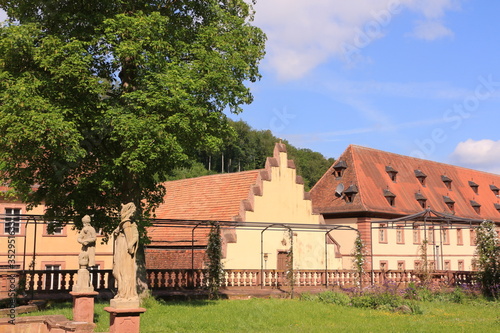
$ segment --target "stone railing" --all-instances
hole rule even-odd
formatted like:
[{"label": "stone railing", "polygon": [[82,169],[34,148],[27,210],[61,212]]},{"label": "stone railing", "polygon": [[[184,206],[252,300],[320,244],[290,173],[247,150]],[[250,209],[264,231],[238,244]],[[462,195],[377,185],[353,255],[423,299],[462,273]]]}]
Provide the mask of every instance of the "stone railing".
[{"label": "stone railing", "polygon": [[[62,292],[71,291],[77,279],[77,270],[31,270],[24,273],[25,281],[25,287],[26,291],[45,292]],[[90,275],[91,283],[96,291],[104,290],[106,289],[115,287],[115,280],[112,274],[112,270],[91,270]],[[22,281],[23,274],[19,273]]]},{"label": "stone railing", "polygon": [[[359,280],[355,271],[351,270],[337,270],[333,271],[315,270],[294,270],[293,272],[278,270],[225,270],[225,276],[222,287],[229,288],[276,288],[292,286],[308,288],[321,287],[352,287],[359,285]],[[26,292],[46,293],[67,292],[71,291],[77,277],[77,270],[33,270],[35,271],[18,272],[9,274],[18,274],[17,282],[24,283]],[[177,269],[153,269],[147,271],[147,278],[150,289],[158,290],[203,289],[206,285],[206,274],[205,270]],[[420,282],[419,274],[412,271],[383,271],[375,270],[363,274],[363,285],[367,286],[371,284],[380,285],[387,283],[393,283],[402,288],[406,287],[411,282]],[[461,285],[469,285],[474,282],[474,272],[446,271],[430,272],[430,279],[432,283],[452,286]],[[92,284],[96,291],[116,290],[115,280],[111,270],[90,270]]]}]

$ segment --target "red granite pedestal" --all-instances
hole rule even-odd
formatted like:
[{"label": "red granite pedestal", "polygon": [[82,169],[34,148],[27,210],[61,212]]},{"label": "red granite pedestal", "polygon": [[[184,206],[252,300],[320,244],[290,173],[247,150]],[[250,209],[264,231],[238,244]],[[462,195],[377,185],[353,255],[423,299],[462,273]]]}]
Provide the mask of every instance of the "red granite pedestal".
[{"label": "red granite pedestal", "polygon": [[73,321],[78,322],[82,322],[93,323],[94,315],[94,298],[99,292],[91,291],[93,292],[69,292],[73,297]]},{"label": "red granite pedestal", "polygon": [[140,327],[140,315],[147,310],[144,308],[123,308],[105,307],[104,310],[110,313],[110,328],[109,333],[139,333]]}]

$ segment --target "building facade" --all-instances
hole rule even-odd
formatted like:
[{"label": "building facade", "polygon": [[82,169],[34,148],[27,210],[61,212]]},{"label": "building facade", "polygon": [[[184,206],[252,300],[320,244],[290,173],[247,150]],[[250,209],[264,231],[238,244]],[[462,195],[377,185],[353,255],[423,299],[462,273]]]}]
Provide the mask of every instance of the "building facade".
[{"label": "building facade", "polygon": [[[475,229],[484,220],[490,220],[500,226],[500,175],[493,174],[401,155],[363,147],[351,145],[329,169],[311,190],[311,196],[315,210],[323,215],[326,225],[350,225],[358,229],[366,246],[369,269],[396,270],[420,270],[425,263],[430,269],[443,270],[471,271],[475,269],[474,257],[475,247]],[[337,235],[336,239],[341,243],[343,249],[352,249],[353,240],[352,235]],[[349,266],[347,253],[344,253],[344,268]]]},{"label": "building facade", "polygon": [[229,269],[275,269],[286,270],[291,261],[290,256],[293,250],[293,266],[297,269],[337,269],[341,267],[338,244],[332,235],[326,235],[326,227],[321,215],[314,213],[309,195],[304,189],[303,180],[297,175],[293,161],[288,160],[285,145],[277,143],[275,147],[273,157],[268,158],[264,169],[228,174],[221,174],[174,181],[165,183],[166,191],[164,202],[156,211],[156,219],[190,221],[191,225],[165,227],[159,223],[147,230],[151,240],[146,251],[147,268],[203,268],[205,263],[204,257],[209,229],[205,228],[210,221],[233,222],[222,224],[224,268]]}]

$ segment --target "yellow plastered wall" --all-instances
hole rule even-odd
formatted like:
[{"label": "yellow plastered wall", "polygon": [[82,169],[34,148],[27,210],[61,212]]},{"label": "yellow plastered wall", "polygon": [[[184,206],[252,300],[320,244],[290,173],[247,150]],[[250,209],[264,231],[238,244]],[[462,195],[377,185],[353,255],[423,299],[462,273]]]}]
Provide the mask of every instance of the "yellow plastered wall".
[{"label": "yellow plastered wall", "polygon": [[[46,269],[47,265],[59,265],[61,269],[78,269],[78,256],[81,250],[81,244],[77,243],[78,234],[78,230],[75,230],[72,225],[66,225],[63,229],[61,235],[51,235],[47,233],[47,224],[39,221],[35,224],[35,219],[29,217],[28,221],[22,221],[20,233],[12,237],[5,233],[4,221],[2,220],[0,232],[0,265],[5,268],[10,264],[9,259],[14,253],[15,265],[21,269]],[[106,244],[101,244],[103,237],[98,235],[96,245],[96,264],[98,264],[100,269],[112,269],[112,256],[113,246],[111,241]],[[31,210],[26,210],[26,205],[18,202],[0,201],[0,212],[4,215],[5,209],[12,208],[16,208],[21,209],[21,215],[29,214],[40,215],[44,214],[44,207],[41,205]],[[8,244],[15,244],[11,247],[9,252]]]},{"label": "yellow plastered wall", "polygon": [[[341,269],[354,269],[353,262],[354,245],[358,233],[354,230],[335,230],[331,232],[332,236],[339,245],[339,248],[341,256]],[[353,229],[357,229],[357,218],[342,218],[340,219],[325,219],[325,223],[328,225],[336,226],[347,226]]]},{"label": "yellow plastered wall", "polygon": [[[463,225],[457,224],[452,227],[446,226],[442,228],[438,224],[434,225],[433,229],[429,229],[429,225],[420,227],[414,236],[414,227],[410,224],[406,226],[400,225],[399,236],[397,228],[386,229],[387,242],[380,242],[380,229],[373,229],[372,236],[373,251],[374,255],[373,265],[374,269],[380,269],[382,263],[386,263],[387,269],[392,270],[398,270],[398,263],[403,265],[403,269],[410,270],[416,269],[415,262],[422,262],[422,244],[425,238],[429,241],[427,248],[427,258],[428,262],[434,262],[434,268],[438,270],[464,270],[469,271],[473,270],[473,260],[476,247],[473,242],[469,225]],[[434,242],[429,242],[433,238],[428,234],[432,232],[434,235]],[[446,237],[442,233],[447,233]]]},{"label": "yellow plastered wall", "polygon": [[[292,243],[291,237],[293,237],[293,260],[295,269],[325,269],[325,246],[328,246],[328,269],[338,269],[341,264],[341,260],[335,256],[335,244],[325,245],[325,231],[318,232],[300,229],[290,231],[284,228],[273,228],[265,231],[236,229],[237,242],[227,244],[227,252],[224,267],[228,269],[260,269],[262,264],[264,269],[277,269],[278,253],[289,251]],[[296,169],[288,167],[287,153],[275,151],[275,158],[279,158],[279,167],[270,167],[271,181],[262,181],[262,196],[255,195],[253,199],[253,211],[245,211],[245,222],[294,223],[317,225],[323,223],[321,215],[313,214],[311,200],[304,200],[304,186],[296,182]],[[261,244],[265,255],[261,258]]]}]

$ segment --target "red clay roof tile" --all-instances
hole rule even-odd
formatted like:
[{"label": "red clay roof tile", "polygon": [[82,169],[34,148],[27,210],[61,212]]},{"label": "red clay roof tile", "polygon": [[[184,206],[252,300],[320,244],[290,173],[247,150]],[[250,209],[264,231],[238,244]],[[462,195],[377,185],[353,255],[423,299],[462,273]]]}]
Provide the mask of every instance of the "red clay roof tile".
[{"label": "red clay roof tile", "polygon": [[[336,215],[347,215],[355,213],[401,216],[413,214],[422,210],[422,206],[417,200],[416,194],[427,199],[426,205],[436,211],[452,214],[443,197],[448,197],[454,201],[454,215],[461,217],[477,219],[482,218],[500,222],[500,213],[495,206],[500,200],[492,190],[500,181],[500,175],[494,174],[426,160],[391,153],[369,148],[351,145],[346,150],[339,159],[345,162],[346,168],[343,173],[342,177],[336,177],[333,165],[311,190],[312,206],[320,213]],[[358,191],[351,203],[335,195],[335,190],[341,182],[345,188],[356,184]],[[395,195],[394,206],[390,205],[384,195],[389,192]],[[397,172],[396,180],[392,181],[387,171],[387,165]],[[479,214],[471,204],[471,200],[482,206]],[[478,194],[470,187],[471,182],[478,185]],[[450,190],[443,178],[452,180]],[[417,177],[425,177],[424,185]]]}]

